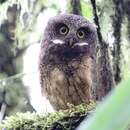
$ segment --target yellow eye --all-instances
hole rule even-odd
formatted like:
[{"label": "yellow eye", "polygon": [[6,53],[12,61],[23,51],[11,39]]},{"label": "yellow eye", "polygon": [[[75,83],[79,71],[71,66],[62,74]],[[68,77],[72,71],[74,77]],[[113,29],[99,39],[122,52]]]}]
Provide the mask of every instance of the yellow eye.
[{"label": "yellow eye", "polygon": [[81,39],[85,37],[85,32],[83,30],[79,30],[77,33],[77,36]]},{"label": "yellow eye", "polygon": [[68,28],[66,26],[62,26],[59,31],[60,34],[62,35],[66,35],[68,32]]}]

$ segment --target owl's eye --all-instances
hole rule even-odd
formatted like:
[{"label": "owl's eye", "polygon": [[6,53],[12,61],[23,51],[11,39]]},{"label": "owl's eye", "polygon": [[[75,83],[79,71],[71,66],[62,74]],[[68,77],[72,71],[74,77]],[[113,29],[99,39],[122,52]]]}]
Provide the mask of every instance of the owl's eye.
[{"label": "owl's eye", "polygon": [[91,30],[87,27],[83,27],[79,29],[78,28],[77,34],[78,38],[82,39],[89,35],[90,33],[91,35]]},{"label": "owl's eye", "polygon": [[80,30],[77,32],[77,36],[82,39],[83,38],[85,37],[85,32],[82,30]]},{"label": "owl's eye", "polygon": [[59,30],[59,33],[62,35],[66,35],[68,32],[69,31],[67,27],[66,26],[62,26]]}]

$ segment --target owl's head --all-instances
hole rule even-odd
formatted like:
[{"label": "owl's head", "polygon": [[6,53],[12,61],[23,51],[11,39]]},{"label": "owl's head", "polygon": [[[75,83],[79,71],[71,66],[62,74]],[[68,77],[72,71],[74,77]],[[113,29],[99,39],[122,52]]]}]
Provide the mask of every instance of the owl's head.
[{"label": "owl's head", "polygon": [[83,17],[78,15],[70,14],[63,14],[54,17],[50,19],[46,28],[45,28],[43,40],[42,45],[43,49],[44,47],[48,50],[44,50],[46,51],[54,56],[58,58],[58,57],[65,60],[66,59],[73,59],[84,56],[85,55],[93,56],[94,53],[95,55],[96,47],[96,40],[97,42],[96,33],[96,28],[93,24]]}]

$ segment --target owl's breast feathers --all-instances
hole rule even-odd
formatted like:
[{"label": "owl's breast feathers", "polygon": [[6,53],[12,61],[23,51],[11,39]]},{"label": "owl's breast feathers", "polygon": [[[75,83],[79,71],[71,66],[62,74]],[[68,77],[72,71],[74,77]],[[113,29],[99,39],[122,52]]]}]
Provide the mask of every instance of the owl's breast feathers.
[{"label": "owl's breast feathers", "polygon": [[67,103],[77,105],[81,103],[89,103],[93,98],[92,96],[94,84],[93,83],[95,79],[96,74],[95,67],[95,61],[92,57],[86,56],[85,55],[82,59],[81,56],[78,61],[78,59],[64,62],[57,64],[56,62],[55,64],[47,59],[43,59],[46,57],[42,56],[40,62],[40,74],[42,90],[42,93],[46,95],[53,107],[58,110],[59,109],[66,109],[67,107]]}]

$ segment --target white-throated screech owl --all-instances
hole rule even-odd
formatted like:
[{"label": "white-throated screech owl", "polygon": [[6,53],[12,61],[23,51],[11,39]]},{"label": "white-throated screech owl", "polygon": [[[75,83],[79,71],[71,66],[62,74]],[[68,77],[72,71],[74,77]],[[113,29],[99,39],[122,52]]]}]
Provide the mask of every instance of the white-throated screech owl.
[{"label": "white-throated screech owl", "polygon": [[43,39],[41,44],[40,57],[39,69],[40,71],[40,80],[41,84],[42,92],[47,98],[55,109],[57,110],[61,109],[65,109],[68,107],[67,103],[77,105],[81,103],[89,103],[92,99],[93,101],[93,88],[95,87],[96,77],[96,46],[97,40],[96,27],[90,22],[84,18],[84,17],[72,14],[61,14],[50,19],[46,28],[45,29]]}]

